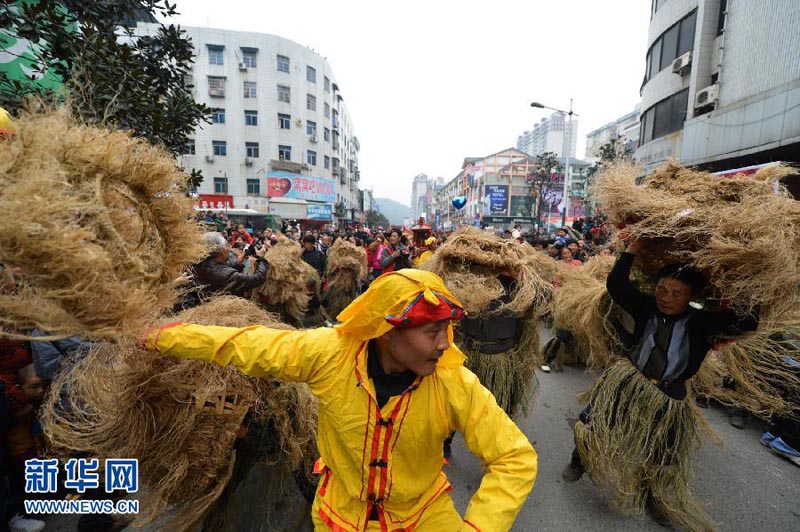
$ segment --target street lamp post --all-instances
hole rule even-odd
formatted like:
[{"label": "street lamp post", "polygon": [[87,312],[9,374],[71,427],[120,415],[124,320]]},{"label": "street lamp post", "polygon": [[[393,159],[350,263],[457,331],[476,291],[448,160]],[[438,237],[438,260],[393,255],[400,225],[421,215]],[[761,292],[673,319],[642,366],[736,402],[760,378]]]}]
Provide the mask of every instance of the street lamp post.
[{"label": "street lamp post", "polygon": [[563,139],[563,147],[562,154],[565,160],[565,169],[563,193],[562,202],[563,202],[562,227],[566,225],[566,219],[570,203],[569,192],[570,170],[570,162],[569,147],[571,144],[571,128],[573,115],[578,116],[572,109],[573,100],[571,97],[569,111],[559,109],[546,106],[538,102],[533,102],[529,105],[534,108],[543,108],[552,110],[567,115],[569,119],[567,126],[565,123],[565,129]]}]

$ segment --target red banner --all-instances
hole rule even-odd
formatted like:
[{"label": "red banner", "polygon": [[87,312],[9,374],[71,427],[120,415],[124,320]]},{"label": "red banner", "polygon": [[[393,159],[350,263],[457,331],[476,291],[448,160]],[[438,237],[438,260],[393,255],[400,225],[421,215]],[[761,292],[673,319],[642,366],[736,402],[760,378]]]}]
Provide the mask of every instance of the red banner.
[{"label": "red banner", "polygon": [[234,208],[233,197],[230,195],[206,194],[200,194],[199,197],[198,205],[200,209],[223,209],[227,208],[232,209]]}]

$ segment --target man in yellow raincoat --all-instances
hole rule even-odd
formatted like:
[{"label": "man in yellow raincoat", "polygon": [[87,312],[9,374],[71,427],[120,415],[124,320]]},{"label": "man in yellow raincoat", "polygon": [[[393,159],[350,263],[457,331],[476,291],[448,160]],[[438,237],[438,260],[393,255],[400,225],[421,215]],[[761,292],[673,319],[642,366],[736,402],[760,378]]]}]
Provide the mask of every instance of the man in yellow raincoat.
[{"label": "man in yellow raincoat", "polygon": [[[494,398],[463,365],[464,355],[453,345],[451,321],[463,317],[463,309],[438,276],[430,272],[408,269],[383,275],[338,316],[339,326],[294,332],[258,327],[234,328],[180,324],[163,328],[148,335],[147,346],[167,355],[234,365],[251,376],[272,376],[289,381],[306,382],[319,400],[318,446],[321,457],[315,468],[321,476],[311,514],[317,530],[356,531],[364,530],[407,531],[509,530],[532,488],[537,470],[537,456],[528,440],[497,404]],[[483,461],[486,473],[463,518],[457,512],[448,492],[452,489],[443,471],[443,443],[453,429],[463,433],[467,447]]]}]

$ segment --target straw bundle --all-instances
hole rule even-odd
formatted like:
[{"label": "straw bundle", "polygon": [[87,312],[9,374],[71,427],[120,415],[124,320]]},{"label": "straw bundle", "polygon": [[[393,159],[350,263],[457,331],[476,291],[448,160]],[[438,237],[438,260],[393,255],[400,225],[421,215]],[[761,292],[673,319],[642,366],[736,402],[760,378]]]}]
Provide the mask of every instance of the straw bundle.
[{"label": "straw bundle", "polygon": [[800,394],[800,372],[786,361],[786,356],[800,362],[797,340],[800,336],[800,315],[797,311],[785,316],[772,318],[768,316],[766,322],[771,325],[736,341],[721,346],[707,357],[701,369],[692,381],[692,388],[697,395],[711,398],[727,406],[745,410],[767,421],[774,416],[800,420],[800,405],[796,402]]},{"label": "straw bundle", "polygon": [[[552,280],[556,266],[553,261],[537,252],[531,247],[471,228],[465,228],[454,233],[421,268],[435,273],[442,277],[449,289],[463,304],[469,315],[483,319],[491,319],[501,315],[514,314],[519,320],[516,342],[513,348],[502,353],[488,354],[481,352],[478,346],[471,348],[462,340],[460,331],[456,341],[467,356],[466,366],[478,376],[482,384],[492,392],[501,407],[511,416],[519,409],[526,414],[537,386],[533,368],[540,362],[538,319],[549,310],[553,293]],[[517,279],[508,295],[499,277],[502,273]]]},{"label": "straw bundle", "polygon": [[283,321],[299,325],[308,308],[310,296],[309,291],[309,286],[319,286],[319,276],[314,268],[301,259],[302,249],[298,243],[282,238],[278,243],[270,248],[265,257],[269,265],[268,271],[264,285],[253,293],[253,299],[260,305],[270,311],[280,314]]},{"label": "straw bundle", "polygon": [[[42,411],[45,433],[54,452],[64,455],[85,454],[102,458],[119,456],[138,458],[142,482],[148,487],[141,504],[145,512],[137,516],[136,524],[144,524],[158,516],[168,504],[177,508],[169,529],[190,529],[221,494],[233,471],[233,448],[237,433],[249,409],[253,410],[253,423],[275,426],[278,442],[270,447],[275,454],[264,457],[273,462],[282,461],[288,473],[298,467],[315,439],[316,419],[316,402],[306,386],[272,381],[256,381],[229,367],[222,367],[198,361],[173,359],[142,351],[130,344],[100,343],[83,359],[61,373],[55,381]],[[220,297],[170,319],[205,324],[240,326],[258,324],[287,329],[292,327],[281,324],[249,302],[235,297]]]},{"label": "straw bundle", "polygon": [[713,297],[735,301],[748,309],[758,305],[778,307],[787,312],[797,304],[785,296],[785,291],[797,283],[800,260],[800,204],[777,184],[780,179],[796,172],[792,168],[776,165],[763,168],[754,175],[722,178],[707,173],[692,171],[671,162],[647,177],[641,187],[635,184],[637,169],[630,165],[613,166],[600,176],[594,192],[603,209],[614,222],[626,225],[625,230],[635,236],[643,239],[644,246],[637,262],[647,274],[654,275],[663,264],[679,262],[690,264],[704,272],[710,283]]},{"label": "straw bundle", "polygon": [[0,263],[24,269],[21,288],[14,294],[0,295],[0,334],[11,336],[9,330],[37,328],[60,337],[75,335],[96,338],[114,338],[142,331],[156,314],[172,307],[175,296],[171,281],[180,274],[183,265],[202,258],[203,251],[199,228],[191,220],[191,200],[185,196],[186,175],[179,171],[172,155],[124,132],[79,125],[64,108],[57,111],[24,113],[17,121],[19,133],[13,140],[3,140],[0,149],[0,209],[5,217],[0,239]]},{"label": "straw bundle", "polygon": [[517,281],[516,289],[508,303],[493,309],[494,314],[508,310],[521,315],[533,309],[537,316],[544,314],[551,302],[553,293],[552,280],[556,270],[556,263],[530,247],[511,240],[506,240],[474,228],[463,228],[453,233],[431,258],[421,268],[439,275],[470,314],[479,314],[502,293],[502,287],[496,277],[503,272],[514,273]]},{"label": "straw bundle", "polygon": [[357,297],[359,292],[359,281],[363,279],[366,271],[366,250],[340,238],[328,249],[326,277],[328,281],[324,296],[324,301],[329,315],[335,317]]}]

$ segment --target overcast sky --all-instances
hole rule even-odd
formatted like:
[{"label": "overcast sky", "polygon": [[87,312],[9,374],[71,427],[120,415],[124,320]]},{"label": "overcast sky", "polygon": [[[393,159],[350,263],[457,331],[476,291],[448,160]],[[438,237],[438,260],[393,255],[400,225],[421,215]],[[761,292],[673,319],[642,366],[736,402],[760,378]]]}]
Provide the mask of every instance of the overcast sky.
[{"label": "overcast sky", "polygon": [[409,204],[413,177],[420,173],[449,180],[459,172],[464,156],[484,156],[515,145],[517,136],[550,112],[528,107],[532,100],[557,108],[568,108],[571,96],[579,119],[578,157],[584,154],[586,133],[630,111],[639,100],[639,88],[643,79],[650,0],[565,0],[407,1],[303,0],[259,2],[252,0],[177,0],[179,24],[268,33],[284,37],[312,48],[328,59],[346,102],[360,145],[361,188],[373,188],[376,197],[387,197]]}]

